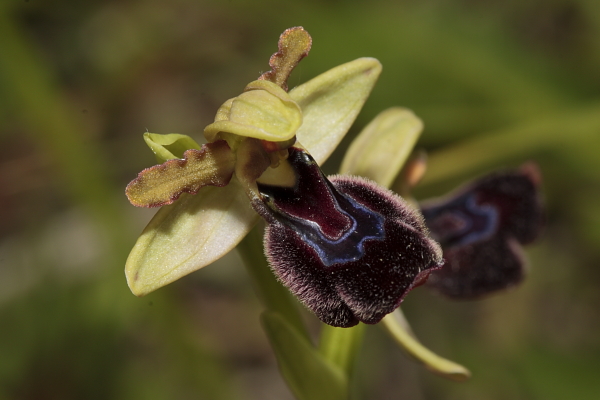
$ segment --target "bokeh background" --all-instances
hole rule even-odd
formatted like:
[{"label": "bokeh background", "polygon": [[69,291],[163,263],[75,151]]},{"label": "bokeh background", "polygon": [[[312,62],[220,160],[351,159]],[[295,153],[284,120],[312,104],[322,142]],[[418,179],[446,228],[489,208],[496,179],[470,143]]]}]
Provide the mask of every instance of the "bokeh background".
[{"label": "bokeh background", "polygon": [[437,352],[466,365],[474,372],[467,383],[448,382],[407,359],[378,326],[369,328],[360,356],[354,386],[356,399],[462,400],[541,399],[597,399],[600,386],[600,2],[594,0],[543,0],[265,1],[147,0],[80,1],[0,0],[0,399],[291,399],[257,319],[262,310],[236,253],[145,298],[136,298],[128,291],[123,272],[126,255],[154,211],[130,207],[122,191],[127,182],[155,160],[142,141],[142,132],[190,134],[200,140],[203,127],[211,122],[217,107],[265,70],[280,33],[286,28],[302,24],[313,36],[313,50],[292,75],[292,87],[338,64],[363,56],[378,57],[385,69],[348,139],[324,169],[333,174],[352,136],[381,110],[396,104],[412,108],[427,126],[418,146],[429,151],[429,171],[415,194],[420,198],[441,194],[463,181],[496,168],[516,166],[528,160],[536,160],[543,172],[547,222],[543,238],[528,249],[530,268],[528,280],[517,289],[475,302],[451,302],[421,287],[408,296],[404,309],[420,339]]}]

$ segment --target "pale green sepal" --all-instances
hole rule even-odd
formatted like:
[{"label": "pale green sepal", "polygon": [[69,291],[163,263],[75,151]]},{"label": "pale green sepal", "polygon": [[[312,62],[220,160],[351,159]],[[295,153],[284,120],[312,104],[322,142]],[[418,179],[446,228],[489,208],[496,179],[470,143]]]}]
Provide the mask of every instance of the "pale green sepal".
[{"label": "pale green sepal", "polygon": [[456,381],[464,381],[471,377],[470,371],[461,365],[441,357],[425,347],[415,338],[411,332],[408,323],[401,310],[398,308],[392,313],[384,317],[382,321],[383,325],[407,354],[423,364],[426,368],[435,373],[449,379]]},{"label": "pale green sepal", "polygon": [[404,165],[423,129],[423,123],[412,111],[399,107],[394,107],[381,112],[374,120],[369,123],[351,144],[345,156],[340,169],[341,174],[359,175],[373,180],[382,186],[389,188]]},{"label": "pale green sepal", "polygon": [[175,203],[161,208],[146,227],[136,243],[127,260],[125,270],[129,287],[135,295],[140,296],[147,294],[211,263],[225,255],[238,244],[257,222],[259,218],[250,206],[249,201],[238,181],[234,177],[226,187],[206,187],[196,195],[183,194]]},{"label": "pale green sepal", "polygon": [[261,321],[276,356],[282,374],[296,398],[300,400],[348,400],[348,379],[340,369],[328,363],[321,355],[302,335],[295,331],[292,327],[280,314],[272,312],[264,312],[261,317]]},{"label": "pale green sepal", "polygon": [[159,134],[146,132],[142,135],[146,143],[154,153],[158,162],[162,164],[164,162],[171,159],[179,159],[183,158],[183,154],[186,150],[191,149],[201,150],[201,146],[189,136],[175,133],[167,134]]},{"label": "pale green sepal", "polygon": [[381,72],[381,64],[375,58],[361,58],[336,67],[291,90],[288,94],[302,107],[303,117],[303,123],[296,133],[298,140],[310,153],[319,164],[323,163],[337,146],[349,129],[370,93]]}]

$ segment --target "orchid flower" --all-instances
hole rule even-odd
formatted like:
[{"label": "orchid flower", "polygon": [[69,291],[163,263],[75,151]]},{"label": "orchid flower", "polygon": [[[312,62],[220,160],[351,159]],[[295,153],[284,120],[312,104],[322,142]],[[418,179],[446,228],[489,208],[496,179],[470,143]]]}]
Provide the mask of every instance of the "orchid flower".
[{"label": "orchid flower", "polygon": [[[309,53],[312,41],[308,33],[299,27],[286,30],[280,37],[279,51],[270,58],[271,69],[246,86],[242,94],[225,102],[203,132],[208,143],[201,146],[188,136],[176,134],[162,135],[147,133],[143,137],[161,164],[145,169],[127,186],[126,193],[132,205],[161,208],[143,231],[126,262],[126,277],[133,294],[143,296],[217,260],[239,244],[261,217],[266,221],[264,248],[273,273],[301,302],[326,324],[337,327],[350,327],[362,322],[370,324],[381,322],[406,351],[435,372],[460,381],[471,375],[464,367],[433,354],[416,340],[398,306],[409,291],[433,277],[430,286],[453,297],[473,297],[517,283],[521,269],[520,245],[534,239],[541,215],[537,192],[538,179],[531,169],[484,178],[445,201],[415,203],[408,194],[424,171],[424,161],[407,161],[424,125],[409,109],[391,108],[378,115],[353,142],[342,163],[339,175],[325,177],[319,167],[330,155],[351,126],[382,70],[376,59],[364,58],[340,65],[287,92],[287,79],[298,62]],[[389,189],[404,166],[405,176],[400,179],[404,199]],[[275,315],[268,316],[267,332],[277,325],[285,332],[286,323]],[[296,368],[294,356],[277,356],[290,369]],[[300,340],[290,330],[288,340]],[[442,248],[449,266],[443,266]],[[303,376],[301,371],[293,376],[290,380]],[[307,355],[315,350],[307,345]]]},{"label": "orchid flower", "polygon": [[339,66],[288,92],[286,82],[293,68],[309,51],[312,41],[307,32],[300,27],[287,29],[280,37],[279,50],[270,59],[271,70],[246,86],[242,94],[225,102],[219,109],[214,122],[203,130],[208,143],[201,146],[181,135],[165,137],[149,134],[145,138],[163,164],[145,169],[127,186],[126,193],[132,205],[148,207],[162,206],[139,238],[126,263],[127,282],[135,295],[144,295],[216,260],[236,246],[262,216],[268,224],[265,236],[266,255],[277,278],[322,321],[333,326],[350,327],[361,321],[373,325],[395,309],[411,289],[425,282],[430,272],[443,266],[441,247],[430,237],[421,213],[395,194],[364,178],[352,177],[326,178],[318,167],[333,151],[353,122],[379,75],[382,67],[376,59],[364,58]]},{"label": "orchid flower", "polygon": [[445,264],[443,268],[433,273],[428,281],[428,286],[453,299],[476,299],[516,285],[521,282],[525,274],[525,262],[521,245],[529,244],[536,239],[540,232],[543,218],[542,206],[539,191],[541,175],[536,165],[531,162],[515,170],[496,171],[467,184],[441,199],[424,201],[420,206],[433,237],[440,242],[444,251]]}]

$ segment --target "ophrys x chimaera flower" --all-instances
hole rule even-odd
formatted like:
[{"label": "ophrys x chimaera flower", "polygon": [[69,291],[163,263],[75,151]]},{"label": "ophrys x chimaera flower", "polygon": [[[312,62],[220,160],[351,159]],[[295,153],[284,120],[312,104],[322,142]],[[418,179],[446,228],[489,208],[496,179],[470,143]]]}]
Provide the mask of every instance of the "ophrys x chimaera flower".
[{"label": "ophrys x chimaera flower", "polygon": [[430,271],[442,266],[441,248],[428,234],[422,215],[397,195],[362,178],[344,177],[325,178],[318,166],[328,157],[350,127],[379,76],[382,67],[376,59],[364,58],[339,66],[288,92],[286,82],[291,71],[311,48],[311,37],[300,27],[287,29],[279,40],[279,51],[270,58],[271,70],[246,86],[242,94],[225,102],[219,109],[214,122],[206,127],[204,133],[208,143],[201,146],[181,135],[164,137],[148,134],[144,137],[163,164],[143,170],[127,187],[127,196],[135,206],[163,206],[142,234],[126,262],[126,270],[129,286],[136,295],[144,295],[216,260],[236,246],[262,215],[268,224],[265,241],[267,255],[276,277],[324,322],[334,326],[349,327],[361,322],[374,324],[398,307],[407,292],[425,281]]}]

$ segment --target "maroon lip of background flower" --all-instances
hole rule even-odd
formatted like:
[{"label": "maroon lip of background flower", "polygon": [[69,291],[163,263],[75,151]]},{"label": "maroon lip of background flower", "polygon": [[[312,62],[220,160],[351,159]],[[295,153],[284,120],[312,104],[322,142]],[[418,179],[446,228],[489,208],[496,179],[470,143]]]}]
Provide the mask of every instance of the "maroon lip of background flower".
[{"label": "maroon lip of background flower", "polygon": [[405,295],[413,288],[423,283],[431,271],[442,266],[441,248],[429,237],[422,216],[397,195],[363,178],[344,176],[325,177],[309,154],[299,149],[291,148],[288,160],[295,175],[295,184],[290,187],[258,184],[261,200],[253,201],[253,208],[269,222],[265,235],[265,251],[271,266],[279,280],[325,323],[340,327],[350,327],[361,321],[368,324],[376,323],[399,306]]},{"label": "maroon lip of background flower", "polygon": [[432,236],[440,243],[443,249],[445,263],[444,267],[432,273],[428,281],[428,285],[449,297],[457,299],[474,299],[519,284],[525,275],[525,262],[521,246],[532,242],[540,233],[543,217],[539,188],[541,177],[538,167],[531,162],[516,170],[496,172],[481,178],[461,188],[443,199],[421,203],[421,209]]}]

